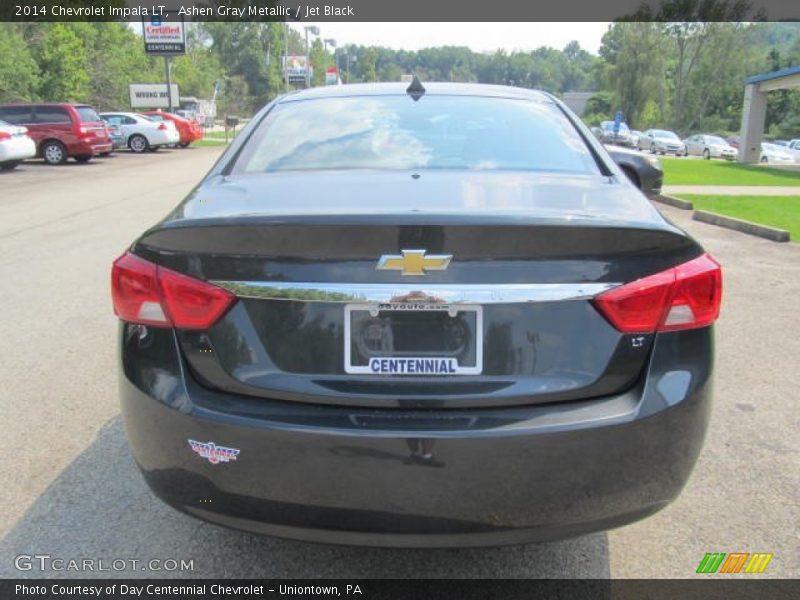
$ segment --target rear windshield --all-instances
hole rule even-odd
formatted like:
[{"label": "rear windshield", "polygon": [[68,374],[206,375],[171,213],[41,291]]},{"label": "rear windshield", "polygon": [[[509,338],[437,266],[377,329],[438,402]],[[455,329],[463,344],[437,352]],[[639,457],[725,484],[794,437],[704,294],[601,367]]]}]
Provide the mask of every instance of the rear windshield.
[{"label": "rear windshield", "polygon": [[101,119],[97,112],[91,107],[85,106],[79,106],[75,108],[79,115],[81,122],[100,122]]},{"label": "rear windshield", "polygon": [[426,96],[415,102],[406,95],[329,98],[289,102],[279,105],[271,111],[245,146],[233,169],[234,173],[356,169],[447,169],[559,171],[581,173],[599,173],[598,167],[586,145],[573,126],[554,104],[536,101],[468,96]]}]

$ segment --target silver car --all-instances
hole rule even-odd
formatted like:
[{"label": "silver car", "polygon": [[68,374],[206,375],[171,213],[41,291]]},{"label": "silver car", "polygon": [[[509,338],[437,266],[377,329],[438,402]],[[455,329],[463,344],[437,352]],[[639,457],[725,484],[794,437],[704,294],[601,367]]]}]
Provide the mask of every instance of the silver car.
[{"label": "silver car", "polygon": [[658,153],[663,155],[668,154],[680,155],[685,154],[685,148],[683,143],[677,135],[673,131],[654,129],[649,129],[642,133],[639,137],[637,144],[639,150],[648,151],[654,154]]},{"label": "silver car", "polygon": [[730,145],[722,138],[718,136],[702,134],[696,134],[684,140],[686,156],[692,155],[701,156],[705,159],[716,158],[722,158],[728,160],[735,160],[738,154],[738,150]]}]

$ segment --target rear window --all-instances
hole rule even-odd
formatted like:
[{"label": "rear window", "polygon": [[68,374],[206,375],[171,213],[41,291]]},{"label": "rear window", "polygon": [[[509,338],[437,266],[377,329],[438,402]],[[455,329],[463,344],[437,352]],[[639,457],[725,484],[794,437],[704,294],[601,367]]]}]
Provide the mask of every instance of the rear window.
[{"label": "rear window", "polygon": [[91,107],[87,106],[80,106],[75,108],[78,113],[81,121],[82,122],[88,123],[95,122],[100,122],[101,119],[97,112]]},{"label": "rear window", "polygon": [[290,102],[278,105],[267,116],[245,146],[234,167],[233,172],[250,173],[334,169],[447,169],[559,171],[581,173],[599,173],[598,167],[586,145],[574,127],[557,107],[549,102],[466,96],[426,96],[415,102],[406,95],[329,98]]}]

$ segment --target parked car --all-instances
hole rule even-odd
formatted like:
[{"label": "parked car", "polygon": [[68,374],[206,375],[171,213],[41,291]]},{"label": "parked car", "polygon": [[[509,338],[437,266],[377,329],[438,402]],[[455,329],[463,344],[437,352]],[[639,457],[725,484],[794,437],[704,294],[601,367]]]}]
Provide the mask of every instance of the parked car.
[{"label": "parked car", "polygon": [[113,149],[122,149],[127,147],[127,141],[125,136],[119,124],[106,123],[106,124],[113,147]]},{"label": "parked car", "polygon": [[87,162],[93,157],[111,151],[112,145],[103,122],[91,106],[81,104],[61,103],[27,103],[25,104],[8,104],[0,105],[0,119],[12,124],[27,127],[28,135],[36,142],[38,156],[42,157],[48,164],[56,165],[65,163],[70,156],[79,162]]},{"label": "parked car", "polygon": [[119,128],[125,140],[125,144],[132,152],[139,153],[147,151],[154,151],[163,146],[177,144],[180,139],[177,129],[172,121],[165,121],[157,122],[142,114],[127,112],[104,112],[99,115],[104,121]]},{"label": "parked car", "polygon": [[36,153],[36,145],[32,138],[29,137],[27,128],[10,124],[4,121],[0,120],[0,170],[12,170],[22,161],[26,159],[35,157]]},{"label": "parked car", "polygon": [[787,151],[792,155],[796,163],[800,163],[800,139],[794,139],[789,142],[787,147]]},{"label": "parked car", "polygon": [[178,145],[183,148],[187,147],[193,142],[202,139],[204,134],[201,125],[195,120],[190,120],[177,115],[166,112],[158,111],[149,111],[141,113],[155,121],[170,121],[174,124],[178,131],[180,138]]},{"label": "parked car", "polygon": [[769,143],[780,146],[784,147],[788,147],[790,142],[788,140],[776,139],[778,140],[773,140]]},{"label": "parked car", "polygon": [[697,134],[689,137],[684,141],[685,147],[684,154],[687,156],[692,155],[701,156],[705,159],[718,158],[722,158],[728,160],[734,160],[738,154],[738,150],[730,145],[722,138],[718,136],[703,134]]},{"label": "parked car", "polygon": [[642,136],[642,132],[637,130],[631,130],[630,135],[631,133],[631,146],[637,149],[639,140]]},{"label": "parked car", "polygon": [[620,124],[617,133],[614,132],[614,121],[603,121],[600,126],[601,134],[601,141],[605,144],[611,144],[629,147],[633,146],[630,130],[627,124],[623,122]]},{"label": "parked car", "polygon": [[740,137],[738,136],[732,136],[725,138],[726,143],[737,150],[738,151],[740,143]]},{"label": "parked car", "polygon": [[653,197],[660,194],[663,182],[663,170],[659,160],[656,156],[631,149],[610,145],[605,148],[613,159],[620,167],[627,177],[648,197]]},{"label": "parked car", "polygon": [[760,163],[781,164],[791,164],[795,162],[794,156],[790,153],[789,149],[779,145],[765,142],[761,144]]},{"label": "parked car", "polygon": [[554,96],[525,88],[414,82],[317,87],[275,99],[253,118],[186,199],[114,261],[111,275],[113,304],[119,318],[120,390],[124,428],[137,465],[157,497],[192,516],[236,528],[300,539],[362,545],[459,547],[519,543],[579,535],[629,523],[662,509],[680,494],[699,455],[711,408],[714,330],[721,299],[721,268],[696,240],[670,222],[635,188],[572,112]]},{"label": "parked car", "polygon": [[657,153],[664,155],[668,154],[681,155],[685,155],[685,145],[675,133],[669,130],[649,129],[644,132],[638,139],[638,149],[648,151],[654,154]]}]

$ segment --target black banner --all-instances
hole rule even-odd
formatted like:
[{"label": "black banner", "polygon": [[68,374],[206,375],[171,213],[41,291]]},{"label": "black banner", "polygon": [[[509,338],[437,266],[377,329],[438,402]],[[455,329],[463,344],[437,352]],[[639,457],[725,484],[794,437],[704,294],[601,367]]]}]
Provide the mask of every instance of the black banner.
[{"label": "black banner", "polygon": [[512,599],[617,600],[719,600],[764,600],[797,598],[799,590],[796,580],[738,579],[713,578],[686,580],[432,580],[203,580],[0,580],[0,597],[4,600],[16,599],[101,600],[135,599],[230,600],[269,598],[315,599],[346,598],[357,600],[432,600],[452,598],[462,600]]},{"label": "black banner", "polygon": [[152,17],[163,21],[183,18],[187,21],[261,21],[440,22],[605,22],[620,19],[643,21],[758,21],[799,20],[800,12],[797,2],[782,0],[562,0],[555,2],[535,0],[405,0],[401,2],[385,0],[201,0],[189,1],[153,0],[146,2],[123,0],[4,0],[0,6],[0,21],[129,21]]}]

